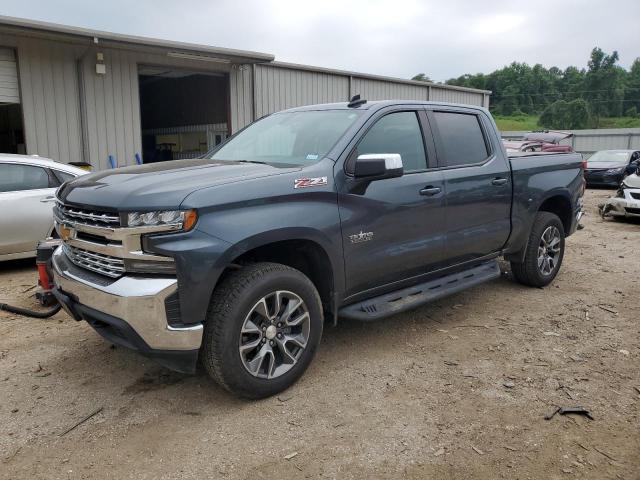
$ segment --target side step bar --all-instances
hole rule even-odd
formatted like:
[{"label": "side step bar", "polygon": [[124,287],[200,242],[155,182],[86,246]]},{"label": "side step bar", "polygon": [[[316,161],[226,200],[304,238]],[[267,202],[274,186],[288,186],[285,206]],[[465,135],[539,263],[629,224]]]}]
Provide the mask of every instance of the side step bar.
[{"label": "side step bar", "polygon": [[460,272],[452,274],[411,287],[399,290],[344,307],[337,312],[339,317],[363,321],[374,321],[404,311],[409,310],[449,295],[500,277],[500,268],[497,261],[493,260]]}]

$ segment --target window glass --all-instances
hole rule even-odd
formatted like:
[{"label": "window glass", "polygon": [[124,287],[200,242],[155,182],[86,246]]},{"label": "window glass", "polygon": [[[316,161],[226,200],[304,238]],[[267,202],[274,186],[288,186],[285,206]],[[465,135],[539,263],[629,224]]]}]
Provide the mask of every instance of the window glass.
[{"label": "window glass", "polygon": [[69,173],[64,172],[59,170],[54,170],[54,173],[61,183],[63,183],[74,178],[75,178],[75,176]]},{"label": "window glass", "polygon": [[422,135],[417,117],[415,112],[398,112],[389,114],[380,119],[366,134],[357,146],[357,154],[381,154],[385,153],[400,154],[405,172],[427,169],[427,162]]},{"label": "window glass", "polygon": [[276,165],[309,165],[320,161],[361,114],[360,111],[348,110],[333,110],[286,112],[274,114],[252,124],[230,140],[210,156],[212,160],[261,162]]},{"label": "window glass", "polygon": [[477,115],[469,114],[446,112],[434,112],[434,115],[437,127],[442,143],[441,147],[444,151],[442,153],[447,166],[452,166],[472,164],[478,163],[484,161],[488,156],[488,152],[483,133]]},{"label": "window glass", "polygon": [[0,163],[0,192],[16,191],[49,188],[49,178],[45,169],[40,167],[16,164]]}]

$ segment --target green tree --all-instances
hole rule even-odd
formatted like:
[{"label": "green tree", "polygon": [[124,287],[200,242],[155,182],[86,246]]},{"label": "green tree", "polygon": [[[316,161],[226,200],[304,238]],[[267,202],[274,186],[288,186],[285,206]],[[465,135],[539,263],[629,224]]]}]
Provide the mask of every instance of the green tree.
[{"label": "green tree", "polygon": [[585,128],[589,125],[590,119],[589,108],[587,102],[583,99],[576,99],[569,102],[563,100],[559,100],[547,106],[540,116],[538,123],[541,127],[552,129],[581,129]]},{"label": "green tree", "polygon": [[411,78],[411,80],[418,81],[433,83],[431,79],[424,73],[420,73],[415,75]]},{"label": "green tree", "polygon": [[600,118],[607,115],[617,115],[621,114],[622,106],[622,99],[624,95],[624,78],[623,74],[624,70],[617,66],[616,63],[619,59],[617,50],[608,55],[602,49],[595,47],[592,51],[588,65],[588,69],[585,76],[585,87],[584,96],[588,102],[593,116],[596,128],[599,126]]},{"label": "green tree", "polygon": [[636,112],[640,111],[640,58],[636,58],[632,65],[627,77],[625,88],[625,99],[624,97],[625,108],[629,109],[635,106]]}]

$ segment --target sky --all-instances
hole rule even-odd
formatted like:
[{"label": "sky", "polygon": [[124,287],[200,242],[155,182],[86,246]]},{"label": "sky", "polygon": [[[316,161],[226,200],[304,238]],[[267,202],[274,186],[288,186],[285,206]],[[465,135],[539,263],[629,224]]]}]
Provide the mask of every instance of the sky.
[{"label": "sky", "polygon": [[441,81],[467,73],[487,73],[515,61],[565,68],[570,65],[585,67],[592,47],[598,46],[607,52],[618,50],[621,65],[627,69],[640,53],[640,0],[538,0],[534,1],[410,0],[181,0],[110,0],[97,2],[89,0],[0,0],[0,14],[115,32],[270,53],[276,55],[276,60],[404,78],[423,72],[435,81]]}]

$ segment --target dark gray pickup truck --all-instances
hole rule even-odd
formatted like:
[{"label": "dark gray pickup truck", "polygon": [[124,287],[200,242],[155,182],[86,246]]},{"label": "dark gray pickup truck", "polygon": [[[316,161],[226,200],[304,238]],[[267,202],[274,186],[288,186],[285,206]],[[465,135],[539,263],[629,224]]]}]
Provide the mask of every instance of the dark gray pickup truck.
[{"label": "dark gray pickup truck", "polygon": [[357,99],[349,103],[309,106],[282,111],[253,123],[201,159],[166,162],[93,173],[60,186],[54,211],[57,231],[64,242],[53,255],[55,294],[71,317],[86,321],[110,342],[136,350],[179,372],[194,373],[198,358],[221,385],[239,395],[252,398],[268,396],[287,388],[304,373],[320,341],[325,319],[377,320],[500,276],[497,257],[509,259],[516,281],[539,288],[552,282],[562,264],[566,237],[577,230],[584,188],[582,157],[578,154],[519,154],[508,158],[489,111],[477,107],[427,102],[397,101],[369,102]]}]

